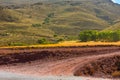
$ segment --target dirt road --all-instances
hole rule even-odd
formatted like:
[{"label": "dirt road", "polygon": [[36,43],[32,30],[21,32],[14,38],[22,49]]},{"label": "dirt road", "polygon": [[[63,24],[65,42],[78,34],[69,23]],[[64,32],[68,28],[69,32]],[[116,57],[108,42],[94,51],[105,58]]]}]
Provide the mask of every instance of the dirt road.
[{"label": "dirt road", "polygon": [[[118,67],[115,63],[120,62],[120,47],[72,47],[70,48],[54,48],[36,49],[23,49],[19,50],[3,49],[0,50],[0,71],[5,71],[10,72],[23,74],[28,75],[37,76],[89,76],[107,78],[111,78],[110,74],[114,71],[118,69]],[[108,70],[106,69],[109,68]]]}]

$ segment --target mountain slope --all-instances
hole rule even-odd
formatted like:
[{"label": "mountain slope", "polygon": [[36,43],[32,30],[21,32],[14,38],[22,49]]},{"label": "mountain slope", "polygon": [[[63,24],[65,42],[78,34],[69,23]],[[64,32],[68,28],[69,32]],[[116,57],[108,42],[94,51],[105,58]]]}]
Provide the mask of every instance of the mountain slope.
[{"label": "mountain slope", "polygon": [[[30,0],[27,2],[28,0],[20,1],[22,0],[0,0],[0,3],[5,4],[4,7],[6,8],[3,10],[1,9],[2,14],[0,14],[0,30],[1,28],[0,37],[1,38],[0,42],[4,44],[1,45],[7,45],[11,43],[18,43],[33,44],[37,44],[37,40],[40,38],[46,38],[49,40],[55,41],[56,37],[54,37],[54,35],[58,35],[57,39],[61,38],[70,39],[76,39],[80,31],[85,30],[102,30],[107,29],[112,26],[118,23],[120,19],[120,5],[116,4],[115,4],[110,0],[72,0],[68,1],[60,0],[49,0],[45,1],[39,0]],[[24,6],[23,4],[24,2]],[[5,19],[4,17],[5,15]]]},{"label": "mountain slope", "polygon": [[119,20],[116,24],[112,25],[109,27],[104,30],[120,30],[120,22]]},{"label": "mountain slope", "polygon": [[0,6],[0,21],[15,22],[19,20],[19,17],[17,17],[17,13],[16,12],[12,10],[4,9],[4,8]]},{"label": "mountain slope", "polygon": [[[0,0],[0,2],[2,5],[13,5],[13,4],[26,4],[26,3],[35,3],[40,1],[42,1],[42,0]],[[43,0],[44,1],[44,0]]]},{"label": "mountain slope", "polygon": [[[54,16],[52,18],[48,18],[50,19],[48,27],[50,28],[58,34],[62,32],[62,34],[72,34],[74,35],[79,33],[79,31],[89,29],[101,30],[106,28],[114,24],[114,20],[115,21],[120,18],[120,6],[116,4],[115,4],[110,0],[96,0],[98,1],[92,0],[79,0],[75,1],[61,1],[55,2],[48,4],[46,3],[40,4],[41,3],[35,4],[30,7],[31,11],[34,11],[34,13],[30,12],[28,13],[32,13],[29,15],[34,15],[34,16],[39,13],[41,13],[39,17],[41,17],[43,18],[42,22],[50,13],[54,13]],[[51,2],[55,0],[50,0]],[[65,32],[68,31],[70,32]]]}]

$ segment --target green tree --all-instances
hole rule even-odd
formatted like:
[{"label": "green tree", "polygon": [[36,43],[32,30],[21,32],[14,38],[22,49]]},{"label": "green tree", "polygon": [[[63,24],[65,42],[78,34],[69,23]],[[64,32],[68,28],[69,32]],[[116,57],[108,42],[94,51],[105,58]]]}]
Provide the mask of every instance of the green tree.
[{"label": "green tree", "polygon": [[80,32],[79,37],[80,41],[84,42],[89,41],[97,41],[110,42],[115,42],[120,40],[120,31],[119,30],[117,31],[100,31],[90,30],[86,30],[88,31],[84,31]]},{"label": "green tree", "polygon": [[93,30],[88,30],[80,32],[79,37],[80,41],[84,42],[89,41],[96,41],[97,37],[97,31]]},{"label": "green tree", "polygon": [[113,35],[113,40],[111,40],[115,42],[120,40],[120,31],[114,31],[112,37]]}]

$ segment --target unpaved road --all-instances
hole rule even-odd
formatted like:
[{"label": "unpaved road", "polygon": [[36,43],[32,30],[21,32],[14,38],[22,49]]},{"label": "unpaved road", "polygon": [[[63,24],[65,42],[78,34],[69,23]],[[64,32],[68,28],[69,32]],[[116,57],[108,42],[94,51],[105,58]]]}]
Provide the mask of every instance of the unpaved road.
[{"label": "unpaved road", "polygon": [[[89,64],[90,63],[98,60],[102,58],[109,58],[115,56],[120,56],[120,47],[73,47],[71,48],[56,48],[38,49],[24,49],[19,50],[3,49],[0,50],[0,71],[4,71],[9,72],[22,74],[26,75],[31,76],[31,75],[36,77],[43,76],[74,76],[75,71],[80,68],[84,66],[85,64]],[[98,80],[96,79],[87,79],[90,80]],[[77,77],[73,79],[77,79]],[[64,80],[68,80],[70,79],[66,79]],[[97,79],[100,80],[102,79]],[[52,80],[54,80],[53,78]],[[86,78],[85,80],[87,80]],[[79,80],[80,78],[78,79]]]},{"label": "unpaved road", "polygon": [[85,77],[81,77],[67,76],[68,77],[63,76],[59,77],[61,76],[47,76],[35,77],[27,76],[13,73],[7,72],[2,72],[4,71],[0,72],[0,80],[91,80],[89,79],[94,80],[110,80],[108,79],[97,78]]}]

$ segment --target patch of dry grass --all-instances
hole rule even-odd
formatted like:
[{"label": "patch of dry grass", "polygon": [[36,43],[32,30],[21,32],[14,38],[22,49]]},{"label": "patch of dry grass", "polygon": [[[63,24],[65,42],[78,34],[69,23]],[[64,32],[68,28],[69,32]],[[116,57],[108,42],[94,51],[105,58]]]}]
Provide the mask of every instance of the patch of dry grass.
[{"label": "patch of dry grass", "polygon": [[91,46],[91,47],[94,46],[120,46],[120,42],[85,42],[71,41],[66,41],[62,42],[54,44],[43,44],[35,45],[21,46],[10,46],[0,47],[1,48],[15,48],[13,49],[22,48],[43,48],[56,47],[78,47]]}]

